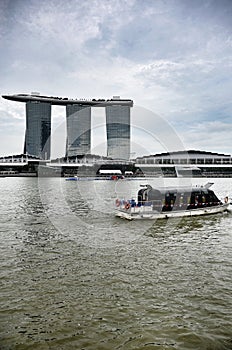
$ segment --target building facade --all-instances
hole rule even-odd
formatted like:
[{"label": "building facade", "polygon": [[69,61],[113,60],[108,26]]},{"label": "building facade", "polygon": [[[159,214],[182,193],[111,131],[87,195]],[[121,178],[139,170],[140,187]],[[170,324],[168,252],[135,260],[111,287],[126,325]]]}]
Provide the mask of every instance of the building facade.
[{"label": "building facade", "polygon": [[24,153],[47,160],[50,159],[51,139],[51,104],[42,102],[28,101],[26,104],[26,129],[24,147]]},{"label": "building facade", "polygon": [[222,154],[197,150],[187,150],[185,151],[180,151],[150,155],[145,156],[136,158],[135,162],[138,164],[153,165],[151,164],[168,165],[222,165],[231,164],[232,160],[231,155],[227,154]]},{"label": "building facade", "polygon": [[130,156],[130,106],[110,105],[112,106],[106,106],[106,120],[107,142],[107,156],[113,159],[120,159],[129,160]]},{"label": "building facade", "polygon": [[232,159],[231,155],[197,150],[187,150],[185,151],[179,151],[145,156],[136,158],[135,161],[136,167],[140,168],[146,176],[183,176],[190,177],[194,176],[217,177],[232,177]]},{"label": "building facade", "polygon": [[66,157],[82,155],[90,153],[91,149],[91,106],[82,105],[78,104],[68,104],[66,107],[66,124],[67,130],[66,153]]}]

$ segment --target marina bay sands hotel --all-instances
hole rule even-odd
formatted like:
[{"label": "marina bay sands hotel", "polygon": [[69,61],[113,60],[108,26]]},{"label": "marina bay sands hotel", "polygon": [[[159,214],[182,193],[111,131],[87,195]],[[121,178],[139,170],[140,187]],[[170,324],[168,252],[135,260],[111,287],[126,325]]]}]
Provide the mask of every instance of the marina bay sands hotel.
[{"label": "marina bay sands hotel", "polygon": [[49,96],[43,96],[38,93],[31,93],[31,95],[27,94],[3,95],[2,97],[8,100],[26,103],[26,127],[24,149],[24,153],[38,157],[42,159],[50,159],[51,149],[51,105],[58,105],[66,107],[66,126],[67,130],[66,153],[67,157],[83,155],[91,153],[91,107],[97,107],[105,108],[106,114],[107,150],[107,156],[113,159],[120,159],[129,160],[130,154],[130,109],[133,105],[133,101],[129,99],[122,99],[118,96],[115,96],[111,99],[106,100],[102,99],[82,100],[78,100]]}]

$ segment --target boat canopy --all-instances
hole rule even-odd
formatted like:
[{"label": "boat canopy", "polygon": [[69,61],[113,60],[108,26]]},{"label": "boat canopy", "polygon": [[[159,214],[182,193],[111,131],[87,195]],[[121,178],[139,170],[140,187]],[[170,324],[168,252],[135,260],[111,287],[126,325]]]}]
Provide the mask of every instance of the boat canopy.
[{"label": "boat canopy", "polygon": [[173,198],[178,196],[178,197],[182,196],[186,197],[201,196],[210,196],[210,198],[213,198],[218,201],[218,199],[212,190],[208,189],[212,186],[212,183],[208,183],[204,186],[192,187],[189,186],[176,188],[176,187],[154,188],[153,188],[149,185],[143,185],[141,189],[138,192],[138,202],[162,200],[164,198],[168,196],[173,197]]}]

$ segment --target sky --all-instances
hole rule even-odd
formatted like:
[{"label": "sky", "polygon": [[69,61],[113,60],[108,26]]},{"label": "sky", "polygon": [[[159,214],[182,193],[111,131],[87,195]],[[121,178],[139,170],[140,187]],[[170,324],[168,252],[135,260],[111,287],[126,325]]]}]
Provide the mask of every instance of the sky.
[{"label": "sky", "polygon": [[[232,0],[88,0],[84,1],[80,0],[0,0],[0,89],[1,95],[7,94],[39,92],[43,95],[77,98],[111,98],[115,95],[132,99],[135,107],[131,110],[132,140],[132,152],[134,156],[186,149],[191,149],[232,154],[232,20]],[[23,149],[25,130],[25,104],[0,99],[0,156],[21,153]],[[63,156],[65,151],[65,109],[61,107],[52,107],[52,157]],[[106,150],[104,109],[94,108],[92,112],[92,152],[105,155]]]}]

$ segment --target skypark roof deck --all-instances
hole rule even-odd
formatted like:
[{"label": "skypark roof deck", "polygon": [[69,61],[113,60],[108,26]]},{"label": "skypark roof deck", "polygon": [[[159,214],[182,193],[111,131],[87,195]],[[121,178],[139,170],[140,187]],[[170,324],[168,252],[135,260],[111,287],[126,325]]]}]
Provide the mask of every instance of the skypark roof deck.
[{"label": "skypark roof deck", "polygon": [[11,95],[2,95],[3,98],[9,100],[20,102],[28,102],[30,101],[50,103],[52,105],[67,105],[74,104],[90,106],[97,107],[102,107],[114,105],[127,106],[132,107],[133,105],[133,101],[129,99],[122,99],[121,100],[119,96],[116,96],[111,99],[89,99],[91,100],[85,99],[73,99],[58,97],[37,95],[35,94],[15,94]]}]

